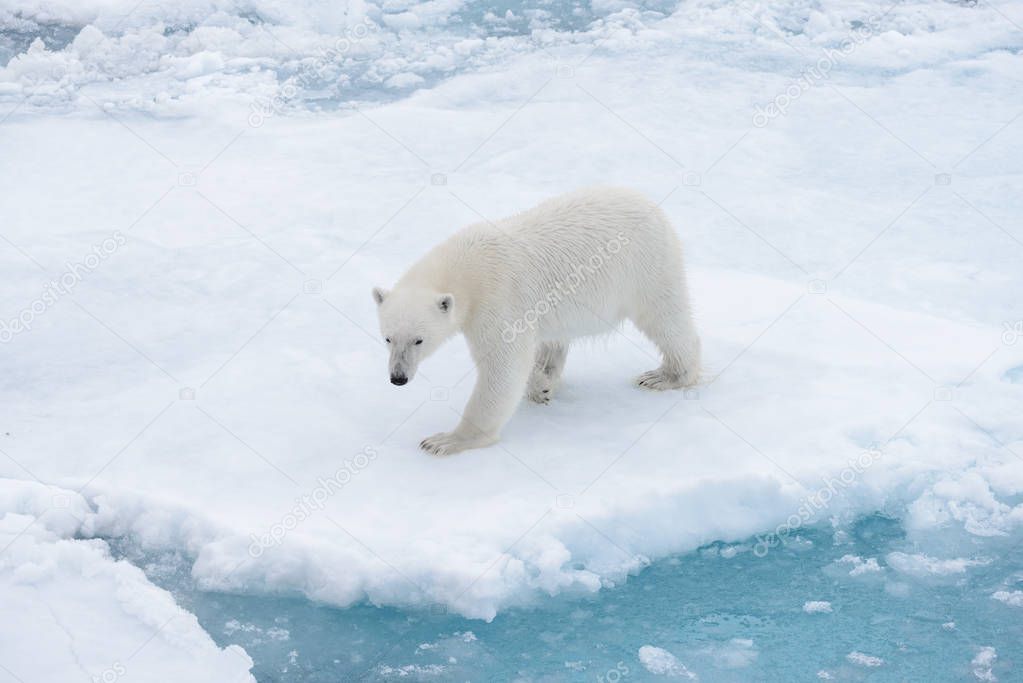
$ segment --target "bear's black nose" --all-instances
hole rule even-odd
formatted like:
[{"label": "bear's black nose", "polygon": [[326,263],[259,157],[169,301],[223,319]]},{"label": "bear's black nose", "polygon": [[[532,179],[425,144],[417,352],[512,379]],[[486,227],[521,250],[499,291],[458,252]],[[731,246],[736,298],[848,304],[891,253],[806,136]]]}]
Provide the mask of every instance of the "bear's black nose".
[{"label": "bear's black nose", "polygon": [[392,384],[400,386],[404,385],[408,382],[408,378],[405,376],[395,376],[393,375],[389,378]]}]

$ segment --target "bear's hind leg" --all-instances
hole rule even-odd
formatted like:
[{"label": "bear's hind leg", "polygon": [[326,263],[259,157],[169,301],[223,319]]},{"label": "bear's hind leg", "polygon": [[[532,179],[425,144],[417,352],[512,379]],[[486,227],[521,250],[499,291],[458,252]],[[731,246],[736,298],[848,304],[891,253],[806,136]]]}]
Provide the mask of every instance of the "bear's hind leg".
[{"label": "bear's hind leg", "polygon": [[699,381],[701,358],[701,344],[687,304],[682,297],[672,296],[661,310],[637,317],[633,322],[659,349],[662,355],[662,365],[657,369],[643,373],[636,380],[636,384],[644,388],[655,390],[677,389],[694,385]]},{"label": "bear's hind leg", "polygon": [[531,401],[541,404],[548,404],[559,383],[566,359],[568,349],[566,344],[558,342],[546,342],[541,344],[537,352],[534,366],[532,370],[526,394]]}]

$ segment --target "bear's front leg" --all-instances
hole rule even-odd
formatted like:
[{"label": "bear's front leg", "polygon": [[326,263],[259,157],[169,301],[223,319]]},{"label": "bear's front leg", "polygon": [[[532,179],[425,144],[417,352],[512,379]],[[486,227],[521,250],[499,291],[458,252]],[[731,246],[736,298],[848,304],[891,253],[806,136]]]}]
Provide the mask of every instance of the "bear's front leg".
[{"label": "bear's front leg", "polygon": [[450,455],[461,451],[488,446],[499,440],[501,430],[512,415],[523,397],[534,362],[536,350],[535,340],[518,339],[510,343],[497,337],[490,346],[483,344],[478,348],[470,339],[470,347],[478,368],[476,383],[461,420],[453,431],[436,434],[425,439],[420,444],[423,449],[434,455]]}]

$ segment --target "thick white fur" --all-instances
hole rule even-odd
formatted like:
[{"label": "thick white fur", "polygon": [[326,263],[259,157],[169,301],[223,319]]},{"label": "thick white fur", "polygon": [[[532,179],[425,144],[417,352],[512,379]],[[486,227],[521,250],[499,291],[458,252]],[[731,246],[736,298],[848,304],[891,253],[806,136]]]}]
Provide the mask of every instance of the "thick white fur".
[{"label": "thick white fur", "polygon": [[700,364],[700,343],[691,314],[682,250],[677,236],[660,208],[636,192],[614,188],[589,188],[546,201],[534,208],[492,224],[483,222],[466,227],[435,248],[410,268],[389,293],[375,288],[382,332],[390,341],[392,377],[411,379],[419,362],[457,332],[464,333],[478,370],[477,381],[460,423],[451,431],[430,436],[420,444],[429,452],[441,455],[493,444],[524,394],[542,404],[548,402],[560,377],[570,341],[579,337],[606,333],[627,318],[657,345],[664,359],[660,368],[641,374],[636,383],[650,389],[677,389],[697,382]]}]

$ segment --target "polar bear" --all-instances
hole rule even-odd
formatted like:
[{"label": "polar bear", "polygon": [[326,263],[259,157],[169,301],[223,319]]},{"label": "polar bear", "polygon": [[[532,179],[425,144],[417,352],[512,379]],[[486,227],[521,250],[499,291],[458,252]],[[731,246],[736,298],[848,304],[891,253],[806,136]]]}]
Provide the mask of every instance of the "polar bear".
[{"label": "polar bear", "polygon": [[437,246],[414,264],[390,291],[374,287],[381,332],[389,349],[390,382],[404,386],[414,375],[419,364],[455,333],[463,333],[477,368],[476,386],[456,428],[428,437],[419,445],[430,454],[445,455],[494,444],[524,395],[538,403],[548,403],[559,381],[571,339],[611,332],[624,320],[629,320],[659,348],[663,361],[659,368],[644,373],[635,380],[640,387],[657,390],[678,389],[698,382],[701,346],[692,316],[680,241],[660,208],[635,191],[596,187],[562,195],[509,218],[470,225]]}]

